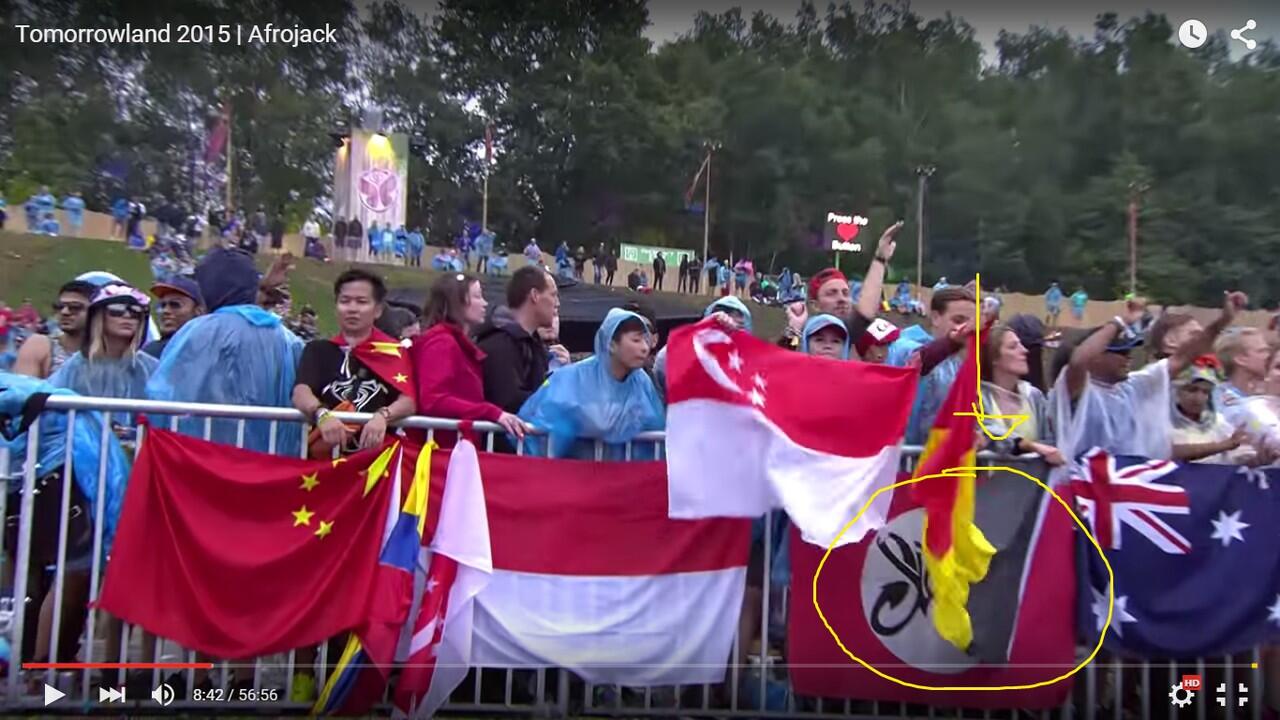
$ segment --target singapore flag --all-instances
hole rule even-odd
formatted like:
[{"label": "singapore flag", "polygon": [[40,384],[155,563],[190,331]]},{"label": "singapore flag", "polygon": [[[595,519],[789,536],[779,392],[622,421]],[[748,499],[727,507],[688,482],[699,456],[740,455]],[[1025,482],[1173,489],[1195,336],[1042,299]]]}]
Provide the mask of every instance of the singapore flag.
[{"label": "singapore flag", "polygon": [[[814,357],[781,348],[742,331],[727,331],[710,319],[672,332],[667,359],[668,396],[667,445],[669,512],[672,518],[758,517],[773,509],[784,509],[807,542],[828,546],[876,490],[893,484],[897,475],[901,442],[914,398],[918,376],[917,370]],[[885,523],[892,494],[886,491],[839,540],[840,545],[856,542]]]}]

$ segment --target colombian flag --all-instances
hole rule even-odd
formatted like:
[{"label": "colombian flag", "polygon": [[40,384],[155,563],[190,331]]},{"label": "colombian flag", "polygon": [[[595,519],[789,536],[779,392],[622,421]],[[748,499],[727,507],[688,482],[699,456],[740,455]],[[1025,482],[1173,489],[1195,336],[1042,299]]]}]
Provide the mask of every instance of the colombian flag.
[{"label": "colombian flag", "polygon": [[[399,507],[389,509],[366,621],[363,626],[350,634],[340,659],[313,708],[314,715],[343,714],[364,714],[383,696],[396,651],[401,631],[409,616],[414,593],[413,578],[419,559],[426,522],[430,489],[430,472],[433,443],[418,450],[416,462],[410,463],[410,454],[401,450],[392,475],[392,496],[405,498]],[[401,469],[409,466],[414,468],[412,480],[405,484]]]},{"label": "colombian flag", "polygon": [[979,383],[977,353],[980,340],[976,335],[970,338],[964,361],[946,399],[938,411],[915,473],[917,478],[946,473],[947,477],[935,477],[912,486],[916,499],[925,507],[924,542],[925,565],[933,589],[934,625],[940,636],[962,650],[967,649],[972,640],[972,627],[967,608],[970,585],[984,579],[995,551],[975,523],[975,473],[972,469],[975,465],[976,413]]}]

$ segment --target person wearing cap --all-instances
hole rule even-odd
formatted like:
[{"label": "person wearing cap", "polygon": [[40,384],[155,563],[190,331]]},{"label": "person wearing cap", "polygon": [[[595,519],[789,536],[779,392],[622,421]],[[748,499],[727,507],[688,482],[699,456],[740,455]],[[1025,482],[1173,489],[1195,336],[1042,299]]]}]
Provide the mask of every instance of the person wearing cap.
[{"label": "person wearing cap", "polygon": [[[702,318],[714,317],[723,328],[734,330],[743,330],[749,333],[753,331],[752,316],[749,308],[738,298],[732,296],[719,298],[705,307]],[[667,352],[667,346],[663,346],[654,357],[652,366],[654,382],[665,399]]]},{"label": "person wearing cap", "polygon": [[[88,307],[85,340],[79,351],[70,357],[49,379],[50,384],[72,390],[82,395],[94,397],[146,399],[146,385],[158,364],[158,359],[140,352],[145,338],[150,299],[145,293],[125,284],[111,283],[100,288],[94,295]],[[131,417],[117,416],[123,426],[132,426]]]},{"label": "person wearing cap", "polygon": [[904,224],[900,221],[886,229],[880,238],[863,282],[863,288],[855,308],[850,293],[850,286],[844,275],[837,268],[827,268],[813,275],[808,284],[808,309],[803,302],[793,303],[786,308],[788,325],[778,345],[790,349],[798,349],[802,331],[811,309],[814,314],[828,314],[842,319],[853,343],[859,339],[879,313],[883,282],[888,265],[896,248],[895,236]]},{"label": "person wearing cap", "polygon": [[1058,446],[1069,460],[1090,447],[1099,447],[1113,454],[1137,455],[1154,459],[1168,459],[1172,456],[1169,388],[1172,378],[1176,377],[1197,358],[1208,353],[1220,333],[1231,324],[1239,310],[1247,305],[1248,297],[1240,292],[1225,293],[1222,312],[1218,318],[1201,332],[1182,343],[1173,355],[1150,364],[1138,371],[1130,372],[1130,352],[1143,344],[1143,336],[1134,329],[1145,315],[1147,303],[1141,298],[1129,299],[1120,315],[1091,333],[1072,350],[1064,368],[1058,374],[1049,401]]},{"label": "person wearing cap", "polygon": [[[288,268],[288,253],[279,258],[265,277],[260,279],[251,255],[239,249],[216,248],[207,253],[196,268],[194,277],[208,312],[188,321],[172,336],[148,385],[148,396],[154,400],[289,408],[303,342],[284,326],[282,319],[257,305],[260,284],[271,286],[281,281]],[[221,418],[184,417],[178,420],[178,432],[204,438],[208,421],[209,440],[234,445],[241,439],[245,449],[298,457],[301,449],[301,431],[297,423]]]},{"label": "person wearing cap", "polygon": [[855,346],[859,357],[865,362],[876,364],[884,364],[887,358],[888,348],[900,337],[900,330],[890,322],[882,318],[876,318],[856,341]]},{"label": "person wearing cap", "polygon": [[1245,443],[1249,433],[1243,428],[1235,428],[1213,405],[1213,391],[1220,381],[1221,365],[1215,356],[1207,355],[1196,359],[1173,380],[1175,389],[1172,407],[1172,428],[1173,460],[1219,464],[1252,464],[1258,457],[1257,453]]},{"label": "person wearing cap", "polygon": [[800,351],[809,355],[836,360],[850,360],[851,346],[847,330],[843,321],[833,315],[819,314],[808,319],[805,324],[801,341]]},{"label": "person wearing cap", "polygon": [[181,276],[172,276],[166,281],[154,284],[151,289],[151,293],[157,300],[156,304],[159,308],[160,339],[151,342],[143,347],[142,352],[159,359],[173,336],[190,321],[205,312],[203,296],[197,283],[192,279]]}]

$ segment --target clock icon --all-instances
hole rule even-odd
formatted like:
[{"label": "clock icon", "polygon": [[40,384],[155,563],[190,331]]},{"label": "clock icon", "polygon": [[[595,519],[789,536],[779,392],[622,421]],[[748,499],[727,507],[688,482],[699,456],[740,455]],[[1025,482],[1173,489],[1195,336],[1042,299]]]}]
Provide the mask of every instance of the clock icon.
[{"label": "clock icon", "polygon": [[1178,36],[1181,44],[1190,49],[1195,49],[1200,47],[1207,41],[1208,33],[1205,24],[1199,20],[1195,19],[1188,19],[1182,23],[1179,29]]}]

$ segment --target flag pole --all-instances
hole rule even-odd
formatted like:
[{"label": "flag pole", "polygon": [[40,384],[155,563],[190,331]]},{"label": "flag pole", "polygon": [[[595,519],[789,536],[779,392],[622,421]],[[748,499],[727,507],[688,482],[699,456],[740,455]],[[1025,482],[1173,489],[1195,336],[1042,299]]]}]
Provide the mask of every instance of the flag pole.
[{"label": "flag pole", "polygon": [[711,162],[714,146],[708,143],[706,163],[706,178],[704,208],[704,240],[702,258],[704,268],[708,260],[709,240],[710,214],[711,166]]},{"label": "flag pole", "polygon": [[482,225],[482,231],[487,231],[488,226],[487,217],[488,219],[489,171],[488,164],[486,161],[486,169],[483,181]]},{"label": "flag pole", "polygon": [[229,99],[224,106],[224,117],[227,124],[226,171],[227,176],[225,193],[226,197],[225,203],[227,216],[223,222],[229,222],[233,212],[232,202],[233,194],[233,128],[231,120],[231,105]]}]

